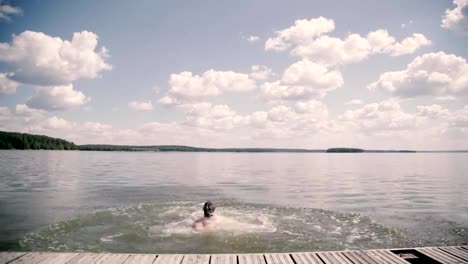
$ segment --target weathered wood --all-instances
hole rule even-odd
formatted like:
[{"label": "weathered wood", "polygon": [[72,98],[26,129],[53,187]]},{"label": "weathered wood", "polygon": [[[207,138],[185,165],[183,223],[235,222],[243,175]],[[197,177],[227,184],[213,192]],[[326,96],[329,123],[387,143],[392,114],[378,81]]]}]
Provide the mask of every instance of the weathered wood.
[{"label": "weathered wood", "polygon": [[388,250],[370,250],[366,251],[366,254],[379,261],[379,263],[388,264],[410,264],[410,263],[403,259],[399,257],[395,254]]},{"label": "weathered wood", "polygon": [[417,251],[443,264],[451,264],[468,263],[451,255],[447,253],[436,248],[416,248]]},{"label": "weathered wood", "polygon": [[322,259],[325,264],[337,264],[335,263],[342,264],[353,264],[352,262],[339,252],[321,252],[316,254]]},{"label": "weathered wood", "polygon": [[67,264],[83,264],[96,263],[97,260],[102,257],[103,254],[91,253],[82,253],[70,260]]},{"label": "weathered wood", "polygon": [[210,260],[210,256],[209,255],[205,255],[194,254],[190,255],[185,255],[184,260],[183,258],[182,264],[209,264]]},{"label": "weathered wood", "polygon": [[289,254],[278,253],[274,253],[272,254],[266,254],[264,255],[267,263],[270,264],[294,264],[294,263]]},{"label": "weathered wood", "polygon": [[1,252],[0,255],[0,264],[4,264],[19,258],[27,254],[27,252]]},{"label": "weathered wood", "polygon": [[36,263],[41,264],[61,264],[66,263],[75,257],[76,257],[80,254],[78,253],[48,253],[45,257],[44,259],[39,262]]},{"label": "weathered wood", "polygon": [[[69,261],[73,256],[69,256],[70,253],[57,253],[39,252],[33,252],[35,253],[30,253],[23,256],[13,261],[7,263],[16,263],[14,264],[21,263],[32,263],[36,264],[43,263],[47,263],[47,258],[50,262],[52,260],[51,259],[59,257],[60,254],[64,254],[65,256],[63,257],[71,257],[69,258],[63,258],[67,261]],[[61,262],[57,262],[55,263],[59,263]]]},{"label": "weathered wood", "polygon": [[366,255],[361,251],[346,251],[342,253],[342,254],[352,261],[355,264],[377,264],[377,262],[376,262]]},{"label": "weathered wood", "polygon": [[158,255],[152,254],[132,254],[125,260],[124,264],[153,264],[153,261],[154,263],[157,256]]},{"label": "weathered wood", "polygon": [[216,255],[211,255],[211,259],[210,264],[237,264],[237,257],[236,255],[228,254],[214,254]]},{"label": "weathered wood", "polygon": [[291,256],[295,262],[297,264],[321,264],[323,263],[318,256],[314,253],[292,253]]},{"label": "weathered wood", "polygon": [[466,261],[468,261],[468,251],[462,250],[456,247],[441,247],[438,249],[440,249],[448,253],[453,255]]},{"label": "weathered wood", "polygon": [[238,255],[239,264],[266,264],[264,256],[261,254],[242,254]]},{"label": "weathered wood", "polygon": [[180,264],[184,258],[184,255],[170,254],[161,254],[163,255],[158,255],[154,263],[155,264]]}]

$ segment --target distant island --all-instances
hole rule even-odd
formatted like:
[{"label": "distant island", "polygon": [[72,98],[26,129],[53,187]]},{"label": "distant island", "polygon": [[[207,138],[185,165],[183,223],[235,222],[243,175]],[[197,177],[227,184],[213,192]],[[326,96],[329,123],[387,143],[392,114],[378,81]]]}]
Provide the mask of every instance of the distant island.
[{"label": "distant island", "polygon": [[42,135],[37,135],[24,133],[0,131],[0,149],[35,150],[69,150],[92,151],[140,151],[163,152],[241,152],[264,153],[273,153],[277,152],[290,153],[406,153],[445,152],[466,153],[468,150],[444,151],[425,151],[403,150],[368,150],[357,148],[345,148],[313,149],[277,148],[204,148],[187,146],[173,145],[140,146],[126,145],[91,144],[81,145],[77,145],[72,142],[63,139],[50,137]]}]

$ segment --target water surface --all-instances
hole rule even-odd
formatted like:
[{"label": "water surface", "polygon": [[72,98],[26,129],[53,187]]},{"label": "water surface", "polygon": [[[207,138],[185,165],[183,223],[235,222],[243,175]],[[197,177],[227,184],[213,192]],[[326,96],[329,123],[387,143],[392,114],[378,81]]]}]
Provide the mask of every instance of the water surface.
[{"label": "water surface", "polygon": [[[467,153],[361,153],[357,154],[305,153],[177,153],[46,151],[0,151],[0,250],[28,250],[118,252],[202,253],[326,250],[433,245],[468,244],[468,173]],[[192,231],[190,227],[193,220],[201,215],[202,202],[210,198],[217,204],[220,223],[217,230],[201,233]]]}]

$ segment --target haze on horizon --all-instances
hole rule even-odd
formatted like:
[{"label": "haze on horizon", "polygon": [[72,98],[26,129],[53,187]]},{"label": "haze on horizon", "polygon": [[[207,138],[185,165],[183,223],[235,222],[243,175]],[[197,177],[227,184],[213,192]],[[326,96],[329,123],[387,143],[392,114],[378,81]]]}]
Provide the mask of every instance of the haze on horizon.
[{"label": "haze on horizon", "polygon": [[412,1],[293,1],[207,1],[191,3],[152,1],[0,1],[0,130],[24,132],[63,138],[81,144],[184,145],[204,147],[258,147],[324,149],[338,146],[371,149],[460,150],[468,147],[468,0]]}]

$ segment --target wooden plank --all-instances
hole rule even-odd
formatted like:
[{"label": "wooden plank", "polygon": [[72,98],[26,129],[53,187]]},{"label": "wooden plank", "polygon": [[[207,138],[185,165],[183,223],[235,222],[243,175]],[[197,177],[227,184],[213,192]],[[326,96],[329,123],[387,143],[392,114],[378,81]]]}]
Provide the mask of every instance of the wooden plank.
[{"label": "wooden plank", "polygon": [[339,252],[336,252],[333,251],[329,252],[321,252],[316,254],[322,259],[325,264],[337,264],[335,263],[342,264],[353,264],[352,262]]},{"label": "wooden plank", "polygon": [[294,264],[294,263],[289,254],[278,253],[275,253],[271,254],[264,254],[266,261],[269,264]]},{"label": "wooden plank", "polygon": [[211,259],[210,264],[237,264],[237,256],[232,254],[217,254],[215,255],[211,255]]},{"label": "wooden plank", "polygon": [[443,250],[444,251],[457,257],[466,261],[468,261],[468,252],[463,250],[458,249],[455,247],[440,247],[439,249]]},{"label": "wooden plank", "polygon": [[185,255],[184,259],[182,260],[182,264],[209,264],[210,260],[210,255],[191,254],[189,255]]},{"label": "wooden plank", "polygon": [[157,256],[158,255],[152,254],[132,254],[125,260],[124,264],[153,264]]},{"label": "wooden plank", "polygon": [[395,254],[388,250],[368,250],[367,249],[366,254],[374,258],[375,259],[379,260],[379,263],[388,264],[408,264],[410,263]]},{"label": "wooden plank", "polygon": [[75,257],[76,257],[80,254],[78,253],[48,253],[45,258],[38,262],[36,263],[45,264],[61,264],[66,263]]},{"label": "wooden plank", "polygon": [[443,264],[450,264],[467,263],[443,251],[439,250],[436,248],[416,248],[417,251]]},{"label": "wooden plank", "polygon": [[48,254],[50,254],[51,253],[41,252],[31,252],[9,263],[16,263],[14,264],[21,263],[35,263],[33,264],[40,263],[43,259],[47,258]]},{"label": "wooden plank", "polygon": [[292,253],[291,256],[295,262],[297,264],[323,264],[323,263],[318,256],[314,253]]},{"label": "wooden plank", "polygon": [[1,252],[0,255],[0,264],[4,264],[14,260],[27,254],[27,252]]},{"label": "wooden plank", "polygon": [[96,263],[97,260],[102,257],[103,254],[91,253],[80,253],[79,255],[75,257],[66,264],[83,264]]},{"label": "wooden plank", "polygon": [[97,259],[94,263],[99,264],[122,264],[128,257],[129,259],[130,254],[119,254],[111,253],[107,253],[105,254],[100,254],[103,255],[103,256]]},{"label": "wooden plank", "polygon": [[264,256],[261,254],[242,254],[238,255],[239,264],[266,264]]},{"label": "wooden plank", "polygon": [[361,251],[355,250],[357,251],[352,250],[354,251],[346,251],[341,253],[346,256],[349,259],[355,264],[377,264],[377,262],[372,259],[364,253]]},{"label": "wooden plank", "polygon": [[163,255],[158,255],[154,264],[180,264],[184,258],[184,255],[172,254],[161,254]]}]

